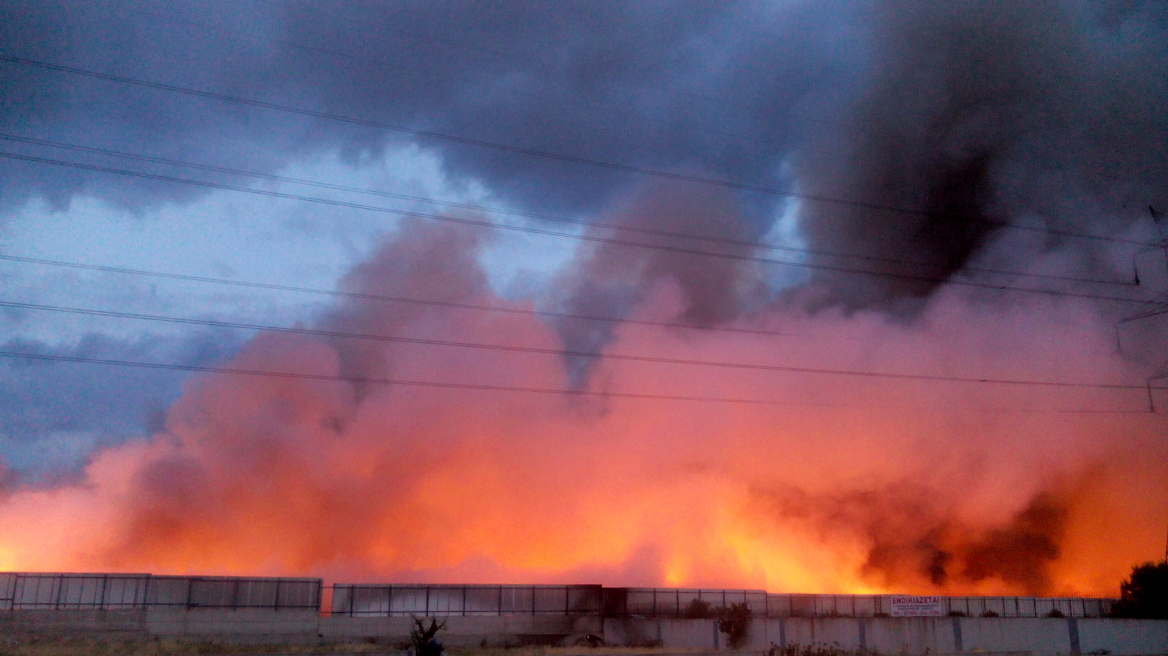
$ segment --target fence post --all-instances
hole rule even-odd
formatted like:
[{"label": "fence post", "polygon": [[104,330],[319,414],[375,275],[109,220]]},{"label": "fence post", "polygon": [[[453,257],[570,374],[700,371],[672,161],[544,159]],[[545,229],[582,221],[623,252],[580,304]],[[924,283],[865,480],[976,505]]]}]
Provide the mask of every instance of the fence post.
[{"label": "fence post", "polygon": [[15,610],[16,606],[16,601],[18,597],[18,589],[22,589],[21,581],[22,579],[21,574],[17,573],[13,575],[11,595],[12,597],[9,603],[9,610]]},{"label": "fence post", "polygon": [[[149,605],[149,598],[150,584],[153,576],[148,575],[145,580],[145,584],[142,590],[142,600],[141,605],[145,610]],[[135,595],[137,595],[137,586],[135,586]],[[135,607],[139,604],[135,603]]]},{"label": "fence post", "polygon": [[467,603],[467,587],[465,584],[462,588],[462,615],[465,616],[467,615],[467,611],[466,607]]},{"label": "fence post", "polygon": [[57,590],[56,592],[54,609],[59,610],[60,609],[61,597],[64,586],[64,574],[57,576],[58,582]]},{"label": "fence post", "polygon": [[502,617],[503,592],[503,588],[500,584],[498,591],[498,615]]},{"label": "fence post", "polygon": [[[277,579],[276,583],[274,599],[273,608],[274,612],[278,612],[280,605],[280,595],[281,579]],[[317,603],[319,613],[319,602],[318,605]]]}]

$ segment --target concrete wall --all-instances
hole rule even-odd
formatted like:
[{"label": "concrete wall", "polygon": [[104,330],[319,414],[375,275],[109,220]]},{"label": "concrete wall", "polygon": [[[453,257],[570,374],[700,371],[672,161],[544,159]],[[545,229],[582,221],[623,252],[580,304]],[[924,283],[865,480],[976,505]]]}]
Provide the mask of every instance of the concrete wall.
[{"label": "concrete wall", "polygon": [[[0,611],[0,635],[45,635],[97,637],[115,639],[179,638],[223,642],[292,643],[351,642],[374,638],[387,644],[406,644],[414,624],[412,617],[323,617],[311,610],[242,609],[238,610],[149,608],[125,611],[65,610]],[[589,634],[601,634],[600,616],[516,615],[512,616],[456,616],[437,619],[446,622],[439,639],[449,646],[514,646],[534,644],[571,644]]]},{"label": "concrete wall", "polygon": [[[587,634],[601,634],[600,617],[594,616],[532,615],[515,615],[511,616],[454,616],[436,619],[446,622],[438,638],[445,646],[514,646],[536,644],[552,645],[571,644]],[[358,640],[367,637],[379,637],[390,643],[408,641],[410,632],[414,625],[411,617],[360,617],[336,616],[319,618],[319,634],[323,640],[338,642]]]},{"label": "concrete wall", "polygon": [[[993,652],[1026,652],[1045,655],[1099,652],[1105,650],[1115,656],[1168,654],[1168,621],[1070,618],[941,618],[790,618],[753,620],[744,649],[764,650],[774,645],[828,645],[850,650],[866,649],[888,654],[939,654]],[[293,643],[351,642],[374,638],[388,646],[406,643],[414,620],[409,617],[320,617],[315,611],[258,609],[232,610],[150,608],[130,610],[33,610],[0,612],[0,635],[67,635],[124,639],[164,637],[225,642],[270,642]],[[607,619],[602,623],[598,616],[516,615],[508,616],[451,616],[438,638],[448,646],[512,646],[532,644],[574,644],[588,634],[602,635],[608,645],[654,646],[683,650],[726,650],[726,635],[718,633],[716,620],[648,619]]]},{"label": "concrete wall", "polygon": [[[1022,652],[1050,655],[1107,651],[1114,656],[1168,654],[1168,620],[1126,620],[1071,618],[943,618],[790,618],[753,620],[744,649],[762,650],[774,645],[827,645],[849,650],[872,650],[887,654]],[[605,637],[607,644],[654,645],[677,649],[726,649],[726,636],[717,632],[715,620],[689,620],[611,619],[605,621]]]},{"label": "concrete wall", "polygon": [[1168,621],[1101,619],[1085,619],[1077,619],[1077,624],[1081,650],[1085,654],[1102,650],[1109,650],[1113,654],[1168,654]]}]

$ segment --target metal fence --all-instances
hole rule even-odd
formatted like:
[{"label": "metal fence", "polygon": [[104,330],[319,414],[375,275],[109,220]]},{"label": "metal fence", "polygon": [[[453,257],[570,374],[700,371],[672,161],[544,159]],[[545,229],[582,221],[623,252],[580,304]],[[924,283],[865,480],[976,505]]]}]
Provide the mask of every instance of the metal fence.
[{"label": "metal fence", "polygon": [[410,615],[427,616],[447,616],[452,615],[475,616],[516,615],[570,615],[599,614],[601,610],[601,585],[410,585],[338,584],[333,587],[332,615],[367,616]]},{"label": "metal fence", "polygon": [[719,607],[726,608],[733,604],[746,603],[754,616],[767,616],[767,592],[761,590],[646,588],[604,588],[605,615],[612,617],[631,616],[676,618],[694,614],[704,607],[706,611]]},{"label": "metal fence", "polygon": [[231,609],[255,608],[319,610],[321,602],[322,581],[318,579],[296,578],[212,577],[156,576],[145,574],[16,573],[0,573],[0,610],[65,609],[127,609],[153,606],[164,607]]},{"label": "metal fence", "polygon": [[[755,617],[869,617],[891,615],[891,595],[853,595],[769,594],[761,590],[687,589],[660,588],[604,588],[605,615],[610,616],[626,616],[680,618],[739,603],[746,603]],[[1036,617],[1058,616],[1077,617],[1101,617],[1109,614],[1115,599],[1097,598],[1052,598],[1013,596],[993,597],[940,597],[943,614],[963,616]]]},{"label": "metal fence", "polygon": [[[762,590],[650,588],[605,588],[599,585],[434,585],[338,584],[332,587],[331,613],[335,615],[364,616],[414,615],[419,616],[574,615],[602,614],[607,617],[681,618],[744,602],[756,617],[867,617],[891,615],[891,595],[769,594]],[[0,610],[57,609],[125,609],[155,607],[230,609],[291,609],[322,610],[322,580],[309,578],[277,578],[159,576],[146,574],[0,573]],[[1114,598],[1050,598],[1019,596],[990,597],[940,597],[944,615],[1016,617],[1101,617],[1109,615]]]}]

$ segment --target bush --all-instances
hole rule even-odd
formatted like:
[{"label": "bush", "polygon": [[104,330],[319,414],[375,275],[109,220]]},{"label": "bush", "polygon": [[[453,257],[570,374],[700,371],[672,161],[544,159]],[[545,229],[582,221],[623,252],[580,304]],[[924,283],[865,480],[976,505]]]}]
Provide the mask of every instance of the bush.
[{"label": "bush", "polygon": [[710,619],[718,616],[713,606],[708,602],[698,599],[694,599],[682,610],[682,617],[686,619]]},{"label": "bush", "polygon": [[410,637],[415,656],[441,656],[445,648],[435,639],[436,634],[444,627],[445,623],[439,624],[431,618],[430,627],[426,628],[422,619],[414,618],[415,627],[411,629]]},{"label": "bush", "polygon": [[1120,598],[1112,608],[1111,613],[1113,617],[1155,619],[1168,619],[1168,560],[1158,563],[1149,562],[1133,567],[1130,577],[1120,584]]},{"label": "bush", "polygon": [[1060,610],[1056,608],[1054,608],[1044,616],[1050,618],[1062,618],[1067,616]]},{"label": "bush", "polygon": [[999,613],[992,610],[985,610],[981,615],[981,617],[1000,617]]},{"label": "bush", "polygon": [[747,638],[752,617],[752,611],[746,602],[732,604],[729,608],[719,609],[718,629],[727,635],[730,647],[736,649],[740,648]]},{"label": "bush", "polygon": [[965,617],[966,615],[965,611],[955,610],[951,610],[948,614],[948,616],[953,617]]}]

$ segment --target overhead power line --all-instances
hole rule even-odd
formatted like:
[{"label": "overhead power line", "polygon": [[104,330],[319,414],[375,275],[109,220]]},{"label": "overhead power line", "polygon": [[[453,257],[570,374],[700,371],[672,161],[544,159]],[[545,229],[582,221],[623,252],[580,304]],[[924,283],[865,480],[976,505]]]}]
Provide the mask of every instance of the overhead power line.
[{"label": "overhead power line", "polygon": [[[935,263],[785,246],[752,241],[714,237],[600,222],[571,219],[543,214],[487,207],[479,205],[395,193],[378,190],[250,171],[220,166],[195,163],[89,146],[0,133],[0,139],[21,143],[44,146],[138,161],[148,162],[308,186],[467,209],[482,212],[532,218],[587,227],[602,228],[647,235],[684,239],[760,249],[856,260],[885,264],[937,268]],[[1124,287],[1138,287],[1138,282],[1097,279],[1072,276],[1015,271],[967,266],[961,270],[967,272]]]},{"label": "overhead power line", "polygon": [[265,325],[241,322],[166,316],[55,306],[0,300],[0,307],[182,324],[289,333],[348,339],[366,340],[409,344],[535,354],[675,365],[697,366],[835,376],[992,385],[1068,388],[1082,388],[1145,391],[1147,384],[1100,383],[961,376],[855,370],[658,357],[642,355],[507,345],[401,336],[358,333],[330,330]]},{"label": "overhead power line", "polygon": [[[760,399],[600,391],[581,389],[479,384],[375,377],[361,377],[274,371],[226,367],[176,364],[23,352],[0,351],[0,357],[8,358],[155,369],[282,379],[292,379],[450,389],[561,395],[571,397],[618,398],[646,400],[785,406],[864,407],[875,409],[895,409],[889,406],[850,406],[843,404],[783,401]],[[1147,410],[1090,409],[1020,409],[998,408],[948,408],[953,411],[970,412],[1011,412],[1045,414],[1052,413],[1091,414],[1128,414],[1155,415]]]},{"label": "overhead power line", "polygon": [[201,283],[244,287],[249,288],[395,303],[429,306],[472,311],[493,312],[585,321],[690,330],[776,336],[802,336],[789,332],[719,326],[703,326],[689,323],[656,321],[606,316],[455,302],[344,291],[200,276],[53,260],[0,254],[0,260],[64,268]]},{"label": "overhead power line", "polygon": [[[566,162],[667,179],[780,196],[853,208],[932,218],[947,217],[955,215],[826,196],[789,191],[763,186],[675,173],[661,170],[489,141],[337,114],[176,85],[108,73],[15,56],[0,54],[0,61],[95,79],[254,107],[396,132],[427,138],[551,160]],[[1117,237],[1021,225],[975,217],[961,216],[968,220],[1001,228],[1108,242],[1148,246],[1147,242]]]},{"label": "overhead power line", "polygon": [[691,255],[850,274],[924,282],[937,285],[948,284],[993,290],[1118,302],[1132,304],[1146,304],[1146,300],[1095,294],[1017,286],[894,272],[876,271],[808,262],[795,262],[755,256],[710,251],[658,244],[651,244],[593,235],[568,233],[527,226],[517,226],[464,218],[430,214],[301,195],[122,169],[0,151],[0,157],[18,160],[202,187],[363,210],[494,229],[501,229],[599,243]]}]

